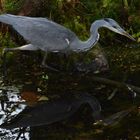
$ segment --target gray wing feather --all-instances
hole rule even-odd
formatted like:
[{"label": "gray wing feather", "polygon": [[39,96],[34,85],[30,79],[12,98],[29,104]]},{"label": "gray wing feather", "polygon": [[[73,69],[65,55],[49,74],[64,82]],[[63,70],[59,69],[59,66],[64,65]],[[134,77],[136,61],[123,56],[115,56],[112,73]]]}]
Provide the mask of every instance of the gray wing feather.
[{"label": "gray wing feather", "polygon": [[66,39],[69,40],[70,44],[76,37],[76,35],[70,30],[56,23],[45,18],[37,18],[22,16],[18,16],[7,14],[3,14],[5,15],[0,15],[0,22],[2,22],[13,26],[14,29],[20,34],[28,41],[35,46],[36,46],[45,51],[59,51],[63,50],[68,47],[68,43],[67,43]]}]

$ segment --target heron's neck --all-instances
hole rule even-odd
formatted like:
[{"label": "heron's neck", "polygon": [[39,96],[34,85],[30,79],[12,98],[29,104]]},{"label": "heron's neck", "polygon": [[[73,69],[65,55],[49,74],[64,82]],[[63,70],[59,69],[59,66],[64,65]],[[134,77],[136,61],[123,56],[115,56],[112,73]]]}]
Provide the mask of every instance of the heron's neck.
[{"label": "heron's neck", "polygon": [[90,30],[90,34],[91,32],[89,39],[86,41],[82,41],[77,38],[76,39],[72,45],[72,47],[71,47],[73,51],[78,52],[83,52],[89,50],[97,43],[99,39],[99,35],[98,30],[99,28],[104,26],[105,25],[105,21],[103,20],[98,20],[93,23],[92,24]]},{"label": "heron's neck", "polygon": [[75,41],[75,44],[73,44],[72,50],[76,52],[84,52],[90,50],[95,44],[96,46],[97,41],[98,43],[99,38],[99,34],[97,30],[96,31],[95,30],[93,34],[92,32],[88,40],[86,41],[82,41],[78,39]]},{"label": "heron's neck", "polygon": [[96,46],[96,42],[97,43],[99,39],[99,35],[97,31],[95,34],[95,31],[93,35],[92,33],[87,41],[82,41],[81,47],[81,51],[85,51],[90,50],[95,44]]}]

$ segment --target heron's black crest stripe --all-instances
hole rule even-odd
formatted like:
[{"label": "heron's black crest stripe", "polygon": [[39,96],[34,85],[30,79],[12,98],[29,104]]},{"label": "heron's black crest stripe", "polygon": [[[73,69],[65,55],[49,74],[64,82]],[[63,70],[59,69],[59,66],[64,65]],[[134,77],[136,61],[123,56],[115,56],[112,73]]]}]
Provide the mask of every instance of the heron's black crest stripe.
[{"label": "heron's black crest stripe", "polygon": [[109,22],[109,19],[108,18],[104,18],[105,21],[108,22]]},{"label": "heron's black crest stripe", "polygon": [[117,27],[115,25],[111,27],[113,27],[113,28],[117,29]]}]

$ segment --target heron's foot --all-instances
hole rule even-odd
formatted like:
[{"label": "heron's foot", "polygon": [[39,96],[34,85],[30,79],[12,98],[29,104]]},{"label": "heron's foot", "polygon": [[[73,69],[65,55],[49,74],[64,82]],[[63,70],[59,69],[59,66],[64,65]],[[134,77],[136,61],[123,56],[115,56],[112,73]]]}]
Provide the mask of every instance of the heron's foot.
[{"label": "heron's foot", "polygon": [[59,70],[47,65],[48,64],[42,64],[42,67],[47,68],[54,71],[59,72]]}]

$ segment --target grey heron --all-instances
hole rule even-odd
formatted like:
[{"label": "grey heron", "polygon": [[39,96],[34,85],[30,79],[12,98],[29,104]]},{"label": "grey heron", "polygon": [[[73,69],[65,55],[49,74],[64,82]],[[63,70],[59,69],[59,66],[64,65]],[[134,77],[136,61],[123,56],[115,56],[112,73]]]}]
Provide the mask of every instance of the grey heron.
[{"label": "grey heron", "polygon": [[25,45],[17,48],[6,48],[5,47],[4,52],[18,50],[30,50],[32,51],[37,50],[41,50],[45,52],[46,52],[46,54],[43,59],[42,64],[43,65],[47,67],[48,67],[45,63],[47,55],[47,52],[62,52],[67,53],[73,51],[78,53],[80,52],[84,52],[89,50],[97,43],[99,39],[99,35],[98,30],[100,27],[104,27],[109,29],[117,33],[125,36],[133,40],[135,39],[126,32],[126,31],[121,28],[117,22],[110,18],[106,18],[98,20],[92,23],[90,30],[90,36],[88,40],[86,41],[81,41],[76,35],[76,34],[69,29],[59,24],[45,18],[37,17],[39,18],[32,17],[20,16],[8,14],[3,14],[1,15],[0,16],[0,22],[11,25],[11,26],[29,43]]}]

